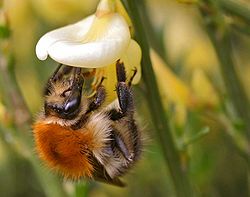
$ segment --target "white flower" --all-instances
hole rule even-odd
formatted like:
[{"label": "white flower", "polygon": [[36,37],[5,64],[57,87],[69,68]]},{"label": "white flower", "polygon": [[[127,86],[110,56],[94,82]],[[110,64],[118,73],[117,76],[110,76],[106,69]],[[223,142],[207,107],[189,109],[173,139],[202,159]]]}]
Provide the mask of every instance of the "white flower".
[{"label": "white flower", "polygon": [[[41,60],[45,60],[49,56],[56,61],[63,64],[72,66],[88,68],[96,68],[108,66],[115,63],[119,59],[124,59],[125,66],[136,67],[140,68],[141,53],[139,45],[133,40],[131,38],[129,27],[124,17],[117,12],[117,1],[113,0],[101,0],[97,8],[96,13],[74,24],[57,29],[47,33],[38,41],[36,48],[37,57]],[[131,58],[127,56],[131,56]]]}]

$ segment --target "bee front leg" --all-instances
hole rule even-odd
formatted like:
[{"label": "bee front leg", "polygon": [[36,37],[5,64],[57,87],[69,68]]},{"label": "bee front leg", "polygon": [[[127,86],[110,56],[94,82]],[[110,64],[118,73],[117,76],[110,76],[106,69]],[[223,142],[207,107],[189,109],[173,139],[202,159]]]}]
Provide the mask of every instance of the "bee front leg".
[{"label": "bee front leg", "polygon": [[130,87],[132,80],[134,77],[136,73],[136,69],[134,74],[127,85],[126,82],[126,73],[125,68],[123,63],[122,63],[118,60],[116,63],[116,68],[117,80],[116,91],[118,99],[119,105],[119,109],[115,108],[110,109],[108,112],[109,115],[111,120],[118,120],[124,117],[129,112],[133,112],[134,106],[133,102],[133,98],[132,93]]},{"label": "bee front leg", "polygon": [[54,72],[50,77],[46,85],[44,90],[44,94],[45,96],[49,94],[50,92],[50,88],[52,83],[54,82],[62,79],[63,75],[65,75],[69,73],[70,73],[73,68],[72,66],[68,66],[61,64],[60,63]]},{"label": "bee front leg", "polygon": [[44,90],[44,95],[46,96],[50,94],[50,89],[51,85],[55,79],[59,71],[62,66],[62,64],[59,64],[59,65],[54,72],[50,77],[48,80]]},{"label": "bee front leg", "polygon": [[126,73],[125,68],[123,63],[122,63],[118,60],[116,64],[117,80],[118,80],[116,88],[117,95],[119,103],[120,109],[121,109],[121,113],[124,114],[129,111],[133,111],[134,106],[133,103],[133,98],[131,90],[129,85],[126,84]]},{"label": "bee front leg", "polygon": [[93,100],[90,102],[89,107],[86,113],[88,113],[97,109],[101,106],[105,99],[106,95],[105,88],[102,86],[101,86],[97,88],[97,91],[95,95],[94,96]]},{"label": "bee front leg", "polygon": [[105,100],[106,94],[106,92],[104,86],[103,87],[102,83],[104,79],[103,77],[100,83],[97,87],[96,92],[92,99],[91,100],[90,104],[89,105],[89,109],[88,107],[87,113],[88,113],[97,109],[102,105]]}]

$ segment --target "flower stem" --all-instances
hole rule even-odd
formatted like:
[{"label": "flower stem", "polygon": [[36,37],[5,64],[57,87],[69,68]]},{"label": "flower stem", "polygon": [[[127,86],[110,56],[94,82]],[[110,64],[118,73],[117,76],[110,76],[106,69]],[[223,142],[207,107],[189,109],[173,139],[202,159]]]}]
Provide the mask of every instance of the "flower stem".
[{"label": "flower stem", "polygon": [[[229,96],[236,112],[243,122],[247,139],[247,145],[246,154],[245,160],[248,165],[247,167],[248,181],[248,189],[250,194],[250,166],[249,168],[250,159],[249,155],[250,149],[250,106],[249,101],[240,80],[237,75],[233,59],[233,51],[231,42],[230,31],[229,26],[225,22],[223,17],[218,9],[225,5],[229,9],[234,13],[240,16],[249,21],[250,21],[250,17],[249,10],[247,13],[247,8],[240,7],[231,0],[220,0],[218,5],[212,1],[206,1],[200,6],[200,10],[205,22],[208,21],[206,24],[207,31],[210,38],[217,54],[220,64],[220,68],[223,79]],[[234,143],[237,145],[237,142]]]},{"label": "flower stem", "polygon": [[[250,107],[248,99],[240,80],[237,75],[233,59],[233,55],[232,48],[230,30],[226,23],[224,22],[223,18],[216,9],[218,9],[212,4],[208,3],[203,5],[206,6],[200,9],[205,21],[210,21],[206,25],[208,34],[213,44],[219,60],[221,73],[229,96],[231,100],[237,114],[242,120],[246,130],[246,135],[250,143]],[[211,10],[208,13],[207,10]]]},{"label": "flower stem", "polygon": [[9,110],[8,111],[13,118],[13,123],[11,124],[13,132],[9,132],[11,131],[6,128],[6,130],[2,124],[0,127],[1,137],[3,138],[4,135],[13,134],[12,136],[15,140],[21,144],[21,151],[25,153],[28,152],[25,158],[32,164],[33,169],[36,174],[39,181],[45,192],[46,196],[51,197],[62,197],[66,196],[66,194],[62,187],[60,181],[54,176],[49,173],[44,171],[40,163],[33,153],[33,145],[32,140],[30,134],[31,115],[26,105],[17,83],[14,71],[15,69],[15,63],[12,59],[5,56],[0,56],[0,83],[0,87],[2,87],[1,93],[3,93],[3,98]]},{"label": "flower stem", "polygon": [[218,0],[218,4],[219,4],[221,8],[230,13],[239,17],[249,24],[250,24],[250,7],[246,5],[250,5],[248,4],[234,0]]},{"label": "flower stem", "polygon": [[180,156],[173,139],[166,114],[164,110],[162,102],[160,96],[151,62],[149,51],[149,47],[146,36],[145,29],[142,24],[142,20],[138,8],[140,1],[126,0],[127,4],[128,10],[134,26],[137,40],[140,45],[142,49],[143,56],[142,61],[142,73],[143,79],[145,83],[147,94],[147,99],[150,109],[152,116],[152,118],[162,150],[170,171],[177,196],[182,197],[186,196],[190,197],[194,195],[186,172],[182,169],[181,165]]},{"label": "flower stem", "polygon": [[76,183],[75,186],[75,192],[74,197],[86,197],[88,196],[89,186],[87,182],[83,181],[79,183]]},{"label": "flower stem", "polygon": [[[142,17],[142,23],[144,23],[144,27],[148,27],[144,29],[147,35],[146,35],[150,45],[158,54],[164,61],[168,64],[169,61],[166,54],[166,49],[164,45],[163,37],[162,32],[157,32],[154,27],[151,19],[148,12],[146,2],[144,1],[140,1],[140,9]],[[163,31],[162,29],[159,31]]]},{"label": "flower stem", "polygon": [[[17,107],[16,110],[10,111],[14,112],[22,109],[22,113],[26,115],[25,120],[23,119],[19,120],[15,118],[19,116],[14,114],[14,129],[13,127],[14,132],[10,132],[10,130],[4,129],[4,127],[0,125],[0,132],[2,132],[0,137],[4,138],[4,135],[8,136],[10,134],[14,134],[10,136],[12,136],[15,140],[20,142],[19,143],[23,152],[29,152],[28,156],[26,157],[32,165],[33,169],[36,174],[39,181],[45,192],[46,196],[51,197],[62,197],[66,195],[59,180],[55,177],[49,173],[44,170],[40,163],[37,159],[32,152],[33,148],[32,141],[30,138],[30,117],[29,111],[26,111],[26,106],[24,104],[23,98],[20,93],[16,86],[17,82],[14,82],[15,78],[9,76],[11,72],[4,72],[7,70],[0,69],[0,76],[5,78],[5,88],[6,88],[5,92],[8,93],[3,97],[7,99],[14,95],[16,97],[10,100],[11,105]],[[0,68],[2,68],[3,65],[0,65]],[[16,102],[15,98],[18,100]]]}]

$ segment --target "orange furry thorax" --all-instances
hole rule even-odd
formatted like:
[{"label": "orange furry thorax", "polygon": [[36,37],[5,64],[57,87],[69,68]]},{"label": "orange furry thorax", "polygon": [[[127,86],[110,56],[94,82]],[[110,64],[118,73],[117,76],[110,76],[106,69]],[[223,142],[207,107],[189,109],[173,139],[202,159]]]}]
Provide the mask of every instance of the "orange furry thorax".
[{"label": "orange furry thorax", "polygon": [[91,178],[94,170],[93,164],[92,166],[91,161],[91,151],[93,144],[93,136],[92,132],[87,129],[75,130],[55,124],[47,124],[41,121],[39,121],[34,124],[33,129],[36,147],[36,150],[40,158],[46,162],[49,167],[56,170],[61,173],[64,177],[69,178],[75,180],[81,177],[87,177]]}]

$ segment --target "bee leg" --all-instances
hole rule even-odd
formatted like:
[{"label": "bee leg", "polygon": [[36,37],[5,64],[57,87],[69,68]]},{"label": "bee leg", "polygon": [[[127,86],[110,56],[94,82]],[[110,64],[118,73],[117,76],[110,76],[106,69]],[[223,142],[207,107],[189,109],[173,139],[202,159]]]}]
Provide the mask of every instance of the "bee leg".
[{"label": "bee leg", "polygon": [[117,145],[120,149],[124,156],[128,161],[135,160],[137,159],[140,154],[141,146],[140,138],[140,134],[138,130],[137,125],[133,117],[134,112],[134,108],[133,97],[130,86],[134,77],[136,74],[137,70],[135,70],[133,75],[130,80],[131,81],[127,84],[125,83],[126,79],[126,74],[124,65],[118,61],[117,62],[116,66],[117,74],[117,80],[118,78],[117,86],[116,90],[120,108],[120,110],[121,111],[112,109],[110,112],[111,114],[110,118],[114,120],[118,120],[122,118],[122,117],[126,117],[124,124],[128,127],[128,129],[130,132],[129,136],[132,138],[130,140],[133,144],[133,151],[128,151],[128,149],[126,154],[126,147],[122,138],[118,136],[118,137],[114,138],[116,141]]},{"label": "bee leg", "polygon": [[101,86],[97,88],[97,91],[92,101],[90,102],[89,107],[86,113],[88,113],[95,110],[99,108],[104,101],[105,99],[106,94],[105,89],[103,86]]},{"label": "bee leg", "polygon": [[97,89],[95,94],[92,100],[89,105],[89,107],[86,113],[88,113],[97,109],[102,105],[105,100],[106,94],[106,92],[104,86],[103,87],[102,83],[104,79],[104,76],[101,80],[100,84],[97,87]]},{"label": "bee leg", "polygon": [[[117,95],[120,109],[117,109],[113,108],[108,111],[108,114],[111,120],[118,120],[122,118],[126,115],[127,112],[133,112],[134,105],[133,104],[133,97],[130,88],[130,82],[127,86],[126,81],[126,74],[124,64],[122,63],[118,60],[116,63],[116,68],[117,80],[118,80],[116,88]],[[132,81],[136,73],[136,70],[135,73],[130,80]]]},{"label": "bee leg", "polygon": [[71,71],[77,69],[74,67],[61,64],[59,64],[59,65],[56,70],[55,70],[53,74],[50,78],[49,81],[53,81],[51,80],[56,81],[62,79],[63,76],[69,74]]},{"label": "bee leg", "polygon": [[132,82],[137,73],[137,69],[136,66],[133,70],[134,73],[133,74],[129,80],[128,85],[130,88],[132,84]]},{"label": "bee leg", "polygon": [[[44,95],[48,95],[50,92],[51,83],[61,79],[63,75],[68,74],[73,68],[72,66],[68,66],[61,64],[59,64],[59,65],[56,69],[52,75],[49,79],[45,87],[44,91]],[[63,65],[63,69],[62,67]]]},{"label": "bee leg", "polygon": [[50,90],[49,90],[51,86],[51,84],[55,79],[56,76],[60,69],[62,65],[63,64],[59,64],[59,65],[50,78],[49,78],[44,90],[44,94],[45,96],[50,94]]},{"label": "bee leg", "polygon": [[117,78],[118,82],[117,83],[116,90],[119,103],[120,109],[121,109],[121,113],[125,114],[128,111],[133,111],[134,106],[133,103],[133,98],[132,93],[129,86],[126,83],[126,73],[125,68],[123,63],[122,63],[118,60],[116,64],[116,68]]}]

